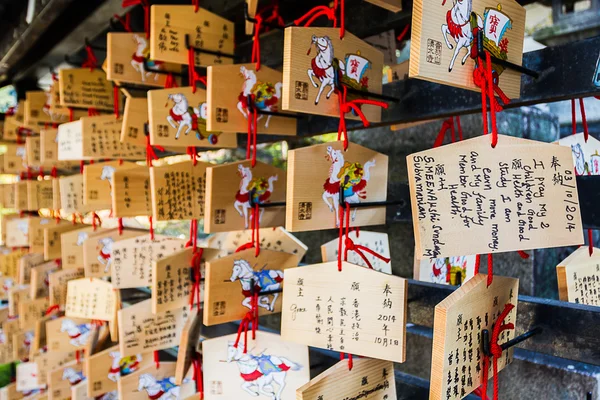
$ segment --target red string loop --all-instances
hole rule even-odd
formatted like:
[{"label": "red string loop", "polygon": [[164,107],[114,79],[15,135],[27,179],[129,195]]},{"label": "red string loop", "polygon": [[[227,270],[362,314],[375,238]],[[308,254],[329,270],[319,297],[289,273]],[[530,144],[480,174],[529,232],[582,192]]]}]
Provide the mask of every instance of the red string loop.
[{"label": "red string loop", "polygon": [[259,71],[261,65],[260,58],[260,31],[262,27],[263,20],[260,14],[255,16],[256,21],[254,29],[254,33],[252,51],[251,63],[255,63],[255,67],[256,71]]},{"label": "red string loop", "polygon": [[48,307],[45,312],[45,316],[47,316],[53,312],[56,311],[60,310],[60,306],[57,304],[55,304]]},{"label": "red string loop", "polygon": [[90,72],[91,71],[98,67],[98,62],[97,58],[96,58],[93,50],[90,45],[86,45],[85,48],[86,54],[86,58],[84,62],[82,64],[82,68],[90,68]]},{"label": "red string loop", "polygon": [[[514,324],[512,323],[504,324],[504,321],[510,312],[514,309],[514,305],[510,304],[506,304],[504,309],[495,322],[492,332],[490,347],[490,352],[493,359],[493,399],[497,400],[499,395],[498,380],[498,360],[502,355],[503,351],[501,347],[498,343],[498,339],[501,332],[514,329]],[[483,371],[482,394],[487,394],[487,384],[488,378],[490,357],[484,354],[484,366]]]},{"label": "red string loop", "polygon": [[119,235],[122,235],[123,233],[124,228],[123,224],[123,220],[122,218],[118,218],[118,229]]},{"label": "red string loop", "polygon": [[519,256],[523,259],[528,259],[530,257],[529,254],[521,250],[518,251]]},{"label": "red string loop", "polygon": [[155,152],[155,148],[160,151],[163,152],[166,150],[161,146],[152,146],[150,143],[150,135],[146,135],[146,161],[148,166],[151,167],[153,162],[153,160],[158,160],[159,158]]},{"label": "red string loop", "polygon": [[190,299],[190,311],[193,310],[194,302],[196,298],[197,311],[199,314],[200,310],[200,304],[201,300],[200,293],[200,283],[202,278],[201,269],[201,262],[203,254],[203,248],[198,248],[193,251],[192,259],[190,261],[191,274],[194,277],[193,282]]},{"label": "red string loop", "polygon": [[365,246],[355,244],[349,236],[350,228],[349,230],[350,220],[350,204],[346,202],[344,211],[345,217],[345,226],[346,224],[345,238],[344,261],[347,261],[348,253],[349,251],[353,251],[357,253],[364,261],[370,269],[373,269],[372,265],[366,256],[363,252],[364,251],[382,260],[387,263],[389,263],[390,259],[385,257]]},{"label": "red string loop", "polygon": [[150,33],[149,29],[150,23],[150,6],[148,0],[123,0],[122,5],[123,8],[132,6],[137,5],[142,5],[144,12],[144,30],[146,34],[146,39],[150,39]]},{"label": "red string loop", "polygon": [[200,76],[195,69],[195,52],[194,48],[190,46],[188,49],[188,76],[189,84],[192,88],[192,92],[196,94],[196,83],[201,82],[205,86],[207,85],[206,76]]},{"label": "red string loop", "polygon": [[174,77],[172,73],[168,73],[166,78],[164,88],[167,88],[165,89],[171,88],[178,87],[178,86]]},{"label": "red string loop", "polygon": [[125,18],[123,18],[117,14],[114,14],[113,17],[119,22],[120,22],[126,32],[130,32],[131,33],[132,31],[130,23],[131,18],[129,13],[127,13],[126,15],[125,13]]},{"label": "red string loop", "polygon": [[160,361],[158,349],[153,352],[153,357],[156,368],[157,369],[159,369],[160,365]]},{"label": "red string loop", "polygon": [[257,148],[257,123],[258,119],[256,106],[255,103],[255,96],[253,93],[248,100],[252,102],[251,107],[246,106],[245,108],[247,115],[247,133],[248,135],[247,140],[246,159],[251,159],[251,165],[253,169],[256,164]]},{"label": "red string loop", "polygon": [[404,39],[408,32],[410,28],[411,24],[410,23],[406,25],[401,32],[397,37],[396,39],[398,42],[402,42],[403,38]]},{"label": "red string loop", "polygon": [[190,157],[193,163],[193,167],[197,165],[197,154],[196,147],[194,146],[188,146],[186,151],[187,153]]},{"label": "red string loop", "polygon": [[102,223],[101,219],[100,218],[96,212],[93,212],[92,215],[92,222],[93,230],[96,231],[98,227],[100,227]]}]

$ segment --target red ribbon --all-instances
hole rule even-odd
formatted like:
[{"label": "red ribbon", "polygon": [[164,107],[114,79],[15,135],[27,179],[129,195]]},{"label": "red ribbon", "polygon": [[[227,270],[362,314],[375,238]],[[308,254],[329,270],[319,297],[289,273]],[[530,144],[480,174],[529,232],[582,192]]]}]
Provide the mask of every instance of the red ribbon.
[{"label": "red ribbon", "polygon": [[100,218],[96,212],[93,212],[92,215],[92,222],[93,230],[96,231],[97,227],[100,227],[102,223]]},{"label": "red ribbon", "polygon": [[[293,21],[295,25],[301,25],[303,22],[305,27],[309,26],[318,18],[322,16],[326,16],[329,20],[333,21],[333,27],[337,27],[337,18],[336,13],[338,6],[338,0],[334,0],[333,7],[328,7],[323,5],[317,6],[308,11],[305,15]],[[342,14],[341,21],[340,38],[343,38],[344,34],[344,0],[341,0],[342,6]]]},{"label": "red ribbon", "polygon": [[254,29],[254,33],[252,51],[252,58],[251,63],[255,63],[255,67],[256,71],[259,71],[261,65],[260,58],[260,32],[262,25],[263,20],[260,14],[255,17],[256,21]]},{"label": "red ribbon", "polygon": [[204,395],[203,384],[203,369],[201,355],[195,352],[195,356],[192,362],[194,370],[194,377],[196,384],[196,392],[200,394],[200,399],[204,398],[203,393]]},{"label": "red ribbon", "polygon": [[[504,321],[508,315],[513,309],[514,305],[510,304],[506,304],[504,309],[497,319],[493,327],[490,347],[490,351],[493,359],[493,399],[496,400],[498,399],[498,360],[502,355],[503,352],[501,347],[498,343],[498,338],[501,332],[514,329],[514,324],[512,323],[504,324]],[[481,393],[486,394],[487,392],[487,383],[488,379],[490,356],[484,355],[483,379]]]},{"label": "red ribbon", "polygon": [[192,0],[192,4],[194,7],[194,12],[196,12],[197,13],[199,9],[199,0]]},{"label": "red ribbon", "polygon": [[155,238],[154,232],[153,221],[153,217],[151,216],[148,217],[149,221],[149,230],[150,238],[153,242]]},{"label": "red ribbon", "polygon": [[[251,165],[253,169],[256,164],[257,148],[257,111],[255,101],[255,96],[253,93],[250,97],[251,107],[247,107],[245,108],[247,113],[247,133],[248,135],[247,140],[246,159],[251,159]],[[252,112],[249,111],[249,108],[251,108]]]},{"label": "red ribbon", "polygon": [[147,40],[150,36],[149,26],[150,24],[150,8],[148,0],[123,0],[122,5],[123,8],[133,6],[138,4],[143,6],[144,12],[144,30],[146,34]]},{"label": "red ribbon", "polygon": [[171,88],[178,87],[175,79],[172,73],[168,73],[166,78],[164,87],[167,88]]},{"label": "red ribbon", "polygon": [[155,149],[154,151],[155,148],[162,152],[166,151],[165,150],[162,146],[152,146],[150,143],[150,135],[146,135],[146,161],[148,166],[151,167],[153,162],[153,160],[158,160],[159,158],[156,154]]},{"label": "red ribbon", "polygon": [[390,258],[387,258],[365,246],[361,245],[356,245],[349,236],[350,214],[350,204],[346,202],[345,207],[345,221],[346,225],[345,240],[344,261],[347,261],[348,253],[349,251],[353,251],[357,253],[364,261],[370,269],[373,269],[372,265],[366,256],[363,252],[364,251],[382,260],[387,263],[390,263]]},{"label": "red ribbon", "polygon": [[118,20],[121,24],[127,33],[128,32],[132,32],[131,26],[130,23],[131,18],[129,13],[127,13],[124,19],[120,16],[118,14],[114,14],[114,18]]},{"label": "red ribbon", "polygon": [[85,45],[85,50],[87,55],[85,60],[82,65],[83,68],[90,68],[90,71],[93,71],[96,67],[97,69],[98,62],[93,51],[93,50],[90,45]]},{"label": "red ribbon", "polygon": [[196,147],[194,146],[188,146],[186,151],[187,153],[190,157],[193,163],[193,167],[197,165],[197,154]]},{"label": "red ribbon", "polygon": [[196,72],[195,67],[195,51],[193,47],[188,47],[188,76],[189,84],[192,88],[192,92],[196,94],[196,82],[200,82],[206,86],[207,85],[206,76],[201,76]]},{"label": "red ribbon", "polygon": [[194,278],[190,299],[190,310],[193,310],[194,301],[196,297],[197,303],[197,312],[200,313],[200,304],[201,300],[200,293],[200,283],[202,278],[201,269],[201,262],[203,254],[203,248],[198,248],[193,250],[193,254],[190,263],[191,273],[193,274]]}]

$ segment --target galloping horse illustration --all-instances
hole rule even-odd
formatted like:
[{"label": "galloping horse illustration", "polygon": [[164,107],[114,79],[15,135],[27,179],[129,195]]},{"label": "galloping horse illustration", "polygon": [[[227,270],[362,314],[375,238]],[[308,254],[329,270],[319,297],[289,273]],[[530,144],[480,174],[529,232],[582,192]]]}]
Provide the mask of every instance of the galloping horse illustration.
[{"label": "galloping horse illustration", "polygon": [[[202,124],[207,117],[207,107],[206,103],[200,104],[198,108],[190,106],[186,97],[181,93],[168,95],[168,99],[173,101],[174,105],[170,110],[167,119],[168,123],[175,129],[178,129],[174,139],[179,139],[181,132],[185,128],[184,134],[186,135],[191,131],[196,132],[196,136],[199,140],[205,138],[201,133],[200,125]],[[213,143],[217,136],[213,138],[209,138]]]},{"label": "galloping horse illustration", "polygon": [[[467,52],[460,62],[464,65],[471,53],[471,49],[473,42],[473,32],[470,24],[472,9],[472,0],[455,0],[452,9],[448,10],[446,16],[446,24],[442,24],[441,29],[446,44],[449,49],[454,49],[454,52],[447,71],[451,72],[454,66],[455,61],[459,54],[462,48],[466,48]],[[480,16],[477,16],[477,24],[481,29],[483,26],[483,22]],[[452,37],[456,44],[455,48],[448,40],[448,34]],[[444,5],[446,0],[441,4]]]},{"label": "galloping horse illustration", "polygon": [[[141,391],[145,390],[150,400],[178,400],[180,393],[180,387],[175,384],[175,377],[170,377],[158,380],[150,374],[147,373],[140,375],[138,382],[138,391]],[[182,381],[185,383],[189,382],[189,378]]]},{"label": "galloping horse illustration", "polygon": [[[248,210],[251,208],[250,201],[251,192],[254,190],[253,195],[253,199],[254,203],[261,204],[267,202],[273,192],[274,188],[273,184],[278,178],[276,174],[266,179],[261,177],[253,179],[251,168],[244,167],[241,163],[238,167],[238,173],[241,177],[240,187],[235,196],[236,200],[234,203],[234,207],[238,212],[240,216],[244,217],[246,230],[249,226],[249,214]],[[259,216],[259,223],[261,220],[264,212],[264,208],[261,208]]]},{"label": "galloping horse illustration", "polygon": [[[142,36],[134,34],[133,39],[136,44],[136,50],[132,57],[131,64],[134,69],[141,74],[142,81],[145,81],[146,77],[152,75],[150,74],[155,73],[154,80],[157,81],[159,77],[158,73],[150,71],[146,71],[144,65],[144,61],[148,56],[149,51],[148,46],[147,40]],[[157,69],[160,69],[162,62],[148,60],[148,65],[152,66]]]},{"label": "galloping horse illustration", "polygon": [[[340,190],[344,190],[344,200],[350,204],[360,203],[361,199],[366,199],[366,187],[370,177],[370,168],[375,166],[375,159],[365,163],[364,168],[359,162],[350,163],[344,161],[343,151],[332,149],[334,148],[328,145],[327,152],[327,158],[332,163],[329,172],[329,176],[323,186],[324,190],[322,198],[329,208],[331,212],[335,211],[336,221],[336,226],[339,226],[339,221],[337,217],[339,214],[339,194]],[[357,210],[355,207],[352,214],[352,221],[355,220]]]},{"label": "galloping horse illustration", "polygon": [[[334,58],[334,49],[331,40],[328,36],[319,37],[313,34],[312,38],[311,45],[315,44],[317,50],[317,54],[311,61],[311,68],[307,69],[308,76],[313,86],[320,89],[319,90],[315,99],[315,104],[319,103],[321,95],[326,86],[330,86],[330,91],[325,95],[328,100],[335,89],[335,72],[334,62],[338,62],[338,67],[343,75],[345,70],[345,66],[343,62]],[[320,86],[314,81],[315,76],[320,82]]]},{"label": "galloping horse illustration", "polygon": [[[255,96],[255,106],[260,110],[265,111],[278,112],[277,104],[281,98],[282,83],[278,82],[274,84],[270,82],[258,82],[255,71],[249,69],[244,66],[240,66],[240,72],[244,80],[242,87],[242,91],[238,97],[237,109],[243,114],[245,118],[248,118],[248,103],[247,98],[250,94]],[[268,128],[271,115],[268,115],[265,124],[265,128]],[[262,114],[257,117],[257,121],[263,118]]]},{"label": "galloping horse illustration", "polygon": [[[273,400],[281,400],[283,391],[285,387],[287,371],[299,371],[303,367],[291,361],[286,358],[262,353],[261,355],[256,356],[249,353],[244,353],[244,345],[240,342],[237,347],[231,340],[228,344],[228,354],[227,363],[235,361],[239,369],[241,378],[245,381],[241,385],[242,389],[255,397],[262,395],[268,397]],[[274,383],[279,387],[276,393]]]},{"label": "galloping horse illustration", "polygon": [[65,368],[63,372],[62,379],[63,380],[68,380],[70,385],[71,386],[72,386],[76,385],[84,380],[85,380],[85,375],[84,377],[83,372],[78,372],[76,371],[72,368]]},{"label": "galloping horse illustration", "polygon": [[[279,270],[270,270],[254,271],[250,264],[245,260],[242,259],[234,261],[232,273],[230,279],[232,283],[239,279],[242,286],[242,293],[246,298],[241,302],[245,307],[252,309],[251,303],[252,297],[252,283],[254,283],[254,292],[257,293],[264,291],[278,290],[282,288],[282,283],[284,275],[283,271]],[[280,293],[273,293],[273,298],[269,302],[269,295],[259,296],[258,302],[258,306],[273,312],[275,303]]]},{"label": "galloping horse illustration", "polygon": [[92,325],[88,323],[77,325],[72,320],[68,319],[64,319],[61,324],[61,332],[67,332],[70,338],[70,342],[73,346],[80,347],[86,344],[91,333],[92,329]]}]

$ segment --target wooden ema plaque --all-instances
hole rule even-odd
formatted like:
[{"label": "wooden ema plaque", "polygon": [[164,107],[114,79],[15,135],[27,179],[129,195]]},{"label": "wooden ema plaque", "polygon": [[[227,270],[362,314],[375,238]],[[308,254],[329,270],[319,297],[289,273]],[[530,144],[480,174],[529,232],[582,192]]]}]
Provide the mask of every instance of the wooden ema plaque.
[{"label": "wooden ema plaque", "polygon": [[35,328],[35,324],[37,320],[44,316],[45,312],[49,305],[47,298],[40,298],[18,303],[18,314],[19,326],[21,330],[32,330]]},{"label": "wooden ema plaque", "polygon": [[67,400],[71,398],[71,387],[86,379],[83,372],[83,363],[75,360],[65,364],[48,372],[49,398],[51,400]]},{"label": "wooden ema plaque", "polygon": [[[140,353],[146,353],[151,351],[163,349],[179,345],[181,334],[181,329],[190,315],[188,306],[175,310],[171,310],[161,313],[153,314],[151,308],[152,299],[148,299],[131,306],[122,309],[118,311],[118,317],[119,347],[121,356],[128,356]],[[155,329],[160,326],[161,330]]]},{"label": "wooden ema plaque", "polygon": [[[247,229],[251,226],[252,214],[250,203],[250,195],[254,192],[254,201],[260,203],[285,201],[286,183],[286,174],[284,170],[258,161],[253,169],[250,160],[245,160],[207,168],[206,177],[206,195],[204,229],[205,233],[209,233]],[[260,227],[282,226],[285,218],[285,207],[270,207],[261,209],[259,215]]]},{"label": "wooden ema plaque", "polygon": [[123,116],[123,123],[121,131],[120,141],[123,143],[128,143],[137,146],[146,146],[146,126],[149,122],[148,109],[148,102],[147,97],[139,98],[131,97],[127,97],[125,101]]},{"label": "wooden ema plaque", "polygon": [[6,146],[6,151],[3,155],[3,169],[4,173],[11,174],[18,174],[25,170],[25,166],[24,159],[26,155],[26,149],[25,145],[20,145],[8,143],[2,143],[3,146]]},{"label": "wooden ema plaque", "polygon": [[[193,6],[153,5],[151,9],[150,35],[150,58],[158,60],[180,64],[188,64],[188,54],[185,35],[189,35],[189,45],[200,49],[232,55],[234,51],[234,23],[202,8],[195,12]],[[195,66],[202,66],[226,64],[232,64],[234,59],[217,55],[195,52]]]},{"label": "wooden ema plaque", "polygon": [[[340,28],[290,27],[285,29],[283,75],[283,110],[337,117],[340,116],[338,96],[334,94],[336,72],[340,75],[341,83],[353,89],[381,94],[382,90],[383,53],[372,46],[346,31],[344,38],[340,39]],[[362,105],[361,109],[369,122],[379,122],[381,118],[381,108],[373,105]],[[344,116],[349,119],[359,119],[350,112]],[[348,100],[352,99],[354,95],[348,94]]]},{"label": "wooden ema plaque", "polygon": [[[355,245],[362,245],[387,258],[391,258],[389,244],[388,235],[384,233],[365,231],[361,230],[359,234],[353,230],[348,235]],[[321,246],[322,262],[337,261],[338,257],[339,243],[339,238],[326,243]],[[360,250],[366,256],[374,270],[390,274],[392,273],[391,261],[387,263],[379,258],[374,256],[367,252]],[[359,266],[368,267],[362,257],[356,251],[349,251],[347,259],[348,262]],[[343,241],[342,246],[342,255],[344,254],[345,248],[345,244]]]},{"label": "wooden ema plaque", "polygon": [[[258,111],[280,112],[282,108],[282,73],[265,66],[256,71],[255,64],[234,64],[236,65],[211,66],[207,67],[208,109],[207,127],[208,131],[237,132],[248,132],[248,118],[253,118],[248,106],[248,96],[255,96],[255,105]],[[262,134],[295,135],[297,122],[295,118],[288,118],[257,114],[257,132]]]},{"label": "wooden ema plaque", "polygon": [[183,147],[194,146],[198,147],[237,148],[237,137],[235,133],[224,134],[220,132],[209,132],[207,128],[207,117],[208,113],[207,92],[199,87],[194,94],[191,87],[181,87],[166,89],[152,90],[148,92],[148,108],[150,141],[152,145],[171,147]]},{"label": "wooden ema plaque", "polygon": [[160,62],[156,62],[149,59],[149,42],[146,38],[145,33],[121,33],[109,32],[107,35],[107,68],[106,72],[108,80],[117,81],[120,83],[126,83],[141,84],[147,86],[153,86],[164,87],[167,75],[149,71],[151,70],[169,71],[177,73],[181,72],[181,66],[176,64],[171,64]]},{"label": "wooden ema plaque", "polygon": [[79,350],[85,350],[85,354],[89,354],[98,333],[98,329],[94,327],[89,319],[85,319],[65,317],[60,317],[46,322],[46,341],[49,353],[65,354]]},{"label": "wooden ema plaque", "polygon": [[[272,228],[263,228],[259,229],[260,248],[264,249],[293,254],[298,256],[301,261],[309,248],[297,238],[281,227]],[[241,231],[221,232],[211,235],[207,240],[207,247],[218,249],[230,254],[234,253],[241,245],[248,243],[252,241],[252,230],[243,230]]]},{"label": "wooden ema plaque", "polygon": [[[58,143],[57,141],[58,129],[40,129],[40,138],[32,137],[26,139],[28,147],[29,145],[29,140],[32,139],[32,146],[34,161],[38,151],[39,151],[39,162],[45,168],[51,168],[55,166],[59,169],[70,169],[79,165],[79,161],[58,161]],[[39,150],[37,148],[37,143],[39,139]]]},{"label": "wooden ema plaque", "polygon": [[[15,192],[15,188],[13,184],[3,184],[2,187],[3,200],[2,204],[4,208],[11,209],[16,209],[16,203],[15,198],[16,194]],[[6,235],[4,229],[2,233],[3,241],[4,243]]]},{"label": "wooden ema plaque", "polygon": [[125,217],[146,216],[152,216],[151,190],[150,185],[150,169],[146,166],[138,166],[132,168],[123,170],[119,169],[115,171],[112,177],[111,193],[113,216],[119,218]]},{"label": "wooden ema plaque", "polygon": [[204,214],[206,179],[206,170],[211,164],[198,161],[194,167],[192,160],[190,160],[150,168],[150,181],[152,205],[152,213],[154,220],[159,221],[180,219],[189,220],[202,218]]},{"label": "wooden ema plaque", "polygon": [[[509,313],[504,323],[516,323],[518,288],[518,279],[499,276],[494,276],[491,286],[487,287],[487,275],[479,274],[465,283],[435,307],[433,349],[431,375],[430,400],[449,399],[461,399],[481,385],[483,375],[482,330],[486,329],[490,331],[498,316],[503,311],[506,304],[512,304],[516,307]],[[512,361],[513,349],[509,348],[498,360],[498,372]],[[513,338],[515,334],[515,330],[506,330],[500,334],[498,343],[502,344]],[[489,362],[489,379],[493,376],[493,362]]]},{"label": "wooden ema plaque", "polygon": [[18,363],[16,366],[16,390],[20,392],[26,392],[35,391],[43,388],[45,386],[39,384],[37,379],[38,373],[38,365],[34,362],[26,362],[22,363]]},{"label": "wooden ema plaque", "polygon": [[382,8],[395,13],[402,11],[402,1],[400,0],[365,0],[368,2]]},{"label": "wooden ema plaque", "polygon": [[24,397],[22,393],[17,391],[16,387],[16,383],[11,383],[7,385],[0,389],[0,400],[19,400],[23,398]]},{"label": "wooden ema plaque", "polygon": [[[204,325],[208,326],[242,319],[252,309],[252,282],[256,293],[283,289],[284,271],[297,267],[300,260],[297,255],[262,249],[256,258],[254,249],[247,249],[231,255],[207,262],[205,280],[205,306],[211,312],[205,312],[203,318]],[[258,301],[259,316],[281,312],[281,293],[275,293],[259,296]]]},{"label": "wooden ema plaque", "polygon": [[13,335],[13,358],[21,362],[25,362],[29,359],[30,349],[30,345],[34,338],[34,334],[32,330],[20,330],[19,332]]},{"label": "wooden ema plaque", "polygon": [[37,252],[43,252],[44,248],[44,229],[50,226],[56,222],[52,219],[46,218],[31,217],[29,221],[28,244],[30,248],[30,251]]},{"label": "wooden ema plaque", "polygon": [[[175,384],[175,376],[176,362],[161,362],[158,369],[153,363],[144,367],[133,373],[121,378],[118,382],[118,399],[136,400],[161,399],[191,399],[200,397],[196,394],[196,386],[192,373],[188,374],[180,386]],[[157,397],[161,392],[165,392],[161,397]]]},{"label": "wooden ema plaque", "polygon": [[575,135],[570,135],[559,140],[558,145],[570,147],[572,151],[573,161],[575,168],[575,173],[578,175],[600,175],[600,141],[592,136],[589,136],[586,142],[584,133],[579,133]]},{"label": "wooden ema plaque", "polygon": [[8,296],[8,305],[9,315],[14,316],[18,315],[18,304],[22,301],[27,301],[31,300],[30,289],[29,285],[16,285],[7,290]]},{"label": "wooden ema plaque", "polygon": [[[45,159],[43,164],[41,158],[41,146],[42,138],[33,136],[25,138],[26,146],[26,157],[27,165],[31,167],[37,168],[42,167],[48,172],[57,164],[55,161]],[[47,133],[45,133],[44,139],[46,139]],[[54,132],[58,132],[55,129]],[[52,136],[51,134],[48,136]]]},{"label": "wooden ema plaque", "polygon": [[52,260],[61,258],[61,234],[80,229],[82,225],[80,224],[74,224],[71,222],[61,220],[60,222],[48,225],[43,229],[44,241],[44,256],[45,260]]},{"label": "wooden ema plaque", "polygon": [[65,308],[65,315],[68,317],[93,319],[105,321],[111,321],[115,319],[117,308],[117,299],[118,295],[110,283],[99,279],[91,278],[85,278],[83,279],[72,280],[67,283],[67,302]]},{"label": "wooden ema plaque", "polygon": [[579,247],[574,254],[563,261],[556,267],[559,293],[559,297],[561,301],[566,301],[581,304],[600,306],[600,264],[599,257],[600,249],[595,248],[590,258],[587,247]]},{"label": "wooden ema plaque", "polygon": [[84,278],[84,268],[71,268],[52,272],[48,277],[49,283],[48,293],[49,291],[49,301],[51,305],[56,305],[63,306],[66,304],[67,294],[67,283],[72,280]]},{"label": "wooden ema plaque", "polygon": [[353,361],[353,370],[348,370],[348,361],[342,360],[313,379],[308,383],[296,389],[296,400],[324,400],[347,399],[393,399],[397,399],[395,383],[394,367],[392,362],[374,359],[358,358]]},{"label": "wooden ema plaque", "polygon": [[21,257],[27,253],[27,249],[18,249],[12,250],[6,249],[2,249],[2,251],[0,254],[0,276],[13,279],[13,284],[17,279],[18,275],[19,261]]},{"label": "wooden ema plaque", "polygon": [[[49,107],[49,102],[51,93],[43,91],[28,91],[26,94],[26,99],[24,103],[24,124],[33,127],[39,127],[49,123],[61,122],[63,115],[55,115],[50,112]],[[53,117],[57,117],[56,121]]]},{"label": "wooden ema plaque", "polygon": [[405,362],[407,298],[408,280],[344,262],[342,264],[342,271],[338,271],[337,261],[288,270],[285,275],[281,333],[284,340],[291,341],[325,349],[398,362]]},{"label": "wooden ema plaque", "polygon": [[3,126],[3,130],[2,139],[7,140],[13,141],[17,140],[18,135],[17,134],[18,129],[23,125],[23,122],[18,122],[16,115],[11,116],[6,116]]},{"label": "wooden ema plaque", "polygon": [[201,322],[202,318],[201,313],[194,315],[192,312],[192,314],[185,323],[178,348],[175,379],[176,384],[181,384],[185,376],[188,372],[199,349],[200,333],[202,326]]},{"label": "wooden ema plaque", "polygon": [[49,209],[53,208],[53,181],[48,179],[46,180],[26,180],[26,192],[27,210]]},{"label": "wooden ema plaque", "polygon": [[31,285],[30,283],[31,296],[33,299],[42,298],[48,298],[49,294],[49,275],[54,272],[59,270],[60,266],[59,262],[52,260],[39,265],[35,266],[31,269]]},{"label": "wooden ema plaque", "polygon": [[18,182],[14,183],[15,190],[15,205],[18,210],[28,211],[27,186],[27,181],[23,180]]},{"label": "wooden ema plaque", "polygon": [[279,335],[260,331],[256,331],[256,340],[252,340],[248,334],[247,353],[244,353],[245,343],[243,334],[238,345],[234,347],[237,334],[233,334],[203,341],[202,345],[204,385],[204,395],[206,400],[213,400],[217,399],[232,400],[259,398],[294,399],[295,389],[310,381],[310,368],[308,350],[308,346],[283,341]]},{"label": "wooden ema plaque", "polygon": [[85,374],[87,378],[87,392],[88,396],[94,398],[107,392],[116,391],[118,388],[117,382],[124,377],[154,363],[150,354],[137,354],[127,357],[121,357],[118,346],[113,346],[99,353],[94,354],[86,358],[84,365]]},{"label": "wooden ema plaque", "polygon": [[79,108],[94,108],[98,110],[102,110],[113,111],[113,84],[106,79],[106,74],[100,69],[78,68],[74,69],[63,69],[59,71],[59,86],[60,106]]},{"label": "wooden ema plaque", "polygon": [[469,255],[467,256],[457,256],[431,259],[427,258],[419,259],[415,256],[414,261],[414,274],[413,279],[428,282],[440,284],[459,286],[474,276],[476,257],[475,255]]},{"label": "wooden ema plaque", "polygon": [[[286,228],[292,232],[335,228],[339,226],[339,190],[343,187],[345,201],[350,204],[363,202],[382,201],[387,200],[388,156],[381,154],[353,143],[350,144],[347,151],[343,151],[343,142],[337,141],[288,151],[288,179],[286,205]],[[351,210],[350,226],[364,226],[385,224],[385,206]]]},{"label": "wooden ema plaque", "polygon": [[483,136],[413,154],[407,157],[408,171],[417,258],[437,258],[477,253],[482,254],[583,244],[583,233],[572,159],[569,148],[500,135],[496,149],[490,146],[490,137]]},{"label": "wooden ema plaque", "polygon": [[31,268],[35,266],[43,263],[45,259],[43,253],[29,253],[27,254],[23,254],[19,259],[17,266],[17,279],[19,284],[21,285],[30,284]]},{"label": "wooden ema plaque", "polygon": [[156,234],[153,241],[149,234],[140,235],[140,232],[132,231],[137,235],[126,238],[116,237],[114,243],[110,246],[112,251],[110,261],[110,268],[113,287],[121,289],[126,288],[134,288],[151,285],[153,281],[153,263],[171,255],[172,254],[183,249],[186,241],[183,239]]},{"label": "wooden ema plaque", "polygon": [[86,277],[103,277],[111,275],[111,268],[113,265],[113,258],[112,256],[113,246],[116,241],[139,236],[140,232],[135,230],[125,229],[120,235],[118,229],[112,229],[101,232],[99,235],[90,235],[83,244],[83,265]]},{"label": "wooden ema plaque", "polygon": [[73,231],[68,232],[61,234],[61,251],[62,267],[63,269],[76,268],[81,268],[84,264],[83,246],[86,240],[91,236],[99,235],[104,232],[108,231],[108,229],[99,227],[95,229],[91,226],[85,226]]},{"label": "wooden ema plaque", "polygon": [[[483,49],[498,58],[521,65],[522,59],[526,10],[516,2],[511,0],[494,1],[479,0],[447,4],[425,0],[414,2],[410,56],[409,76],[435,82],[472,90],[479,90],[473,81],[473,72],[476,67],[476,60],[471,56],[477,53],[477,33],[483,29]],[[493,64],[493,75],[499,86],[509,98],[516,98],[520,96],[521,73],[507,69],[497,64]]]},{"label": "wooden ema plaque", "polygon": [[113,115],[83,117],[77,121],[66,123],[59,125],[57,138],[58,142],[58,160],[89,160],[113,158],[136,160],[145,159],[146,153],[145,148],[132,145],[128,143],[122,143],[119,141],[121,133],[122,120],[117,118]]},{"label": "wooden ema plaque", "polygon": [[87,206],[83,204],[83,195],[84,191],[83,174],[76,174],[71,176],[59,177],[59,188],[61,208],[66,214],[80,213],[82,214],[94,210],[93,206]]},{"label": "wooden ema plaque", "polygon": [[113,184],[113,174],[119,170],[126,170],[132,168],[136,168],[137,164],[130,162],[125,162],[121,164],[118,160],[86,165],[83,170],[83,201],[84,205],[93,207],[95,209],[106,209],[111,208],[112,200],[111,191]]},{"label": "wooden ema plaque", "polygon": [[[155,314],[176,309],[180,309],[189,303],[193,284],[190,278],[190,271],[193,252],[193,248],[185,248],[152,263],[151,278],[152,278],[151,287],[152,312]],[[217,250],[202,249],[203,252],[217,253]],[[204,298],[201,293],[200,299]]]}]

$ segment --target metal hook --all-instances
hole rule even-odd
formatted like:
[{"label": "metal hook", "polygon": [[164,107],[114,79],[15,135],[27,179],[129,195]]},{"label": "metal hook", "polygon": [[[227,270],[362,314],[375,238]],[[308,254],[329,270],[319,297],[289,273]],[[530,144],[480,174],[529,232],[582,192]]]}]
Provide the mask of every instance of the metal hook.
[{"label": "metal hook", "polygon": [[[534,336],[542,333],[543,329],[541,327],[537,327],[529,331],[508,341],[500,346],[503,352],[504,351]],[[484,354],[488,356],[492,356],[491,352],[490,333],[486,328],[482,332],[482,349]]]},{"label": "metal hook", "polygon": [[[498,58],[491,54],[490,53],[490,58],[493,63],[500,65],[504,67],[518,72],[524,74],[528,75],[536,79],[539,78],[539,73],[530,69],[514,63]],[[486,57],[486,51],[483,45],[483,31],[479,30],[477,33],[477,52],[479,57],[484,58]]]},{"label": "metal hook", "polygon": [[335,87],[338,92],[342,92],[346,87],[346,92],[352,94],[359,96],[365,97],[387,101],[394,102],[398,102],[402,101],[398,98],[382,94],[374,93],[353,88],[348,86],[342,82],[339,78],[339,67],[334,67],[334,83]]}]

